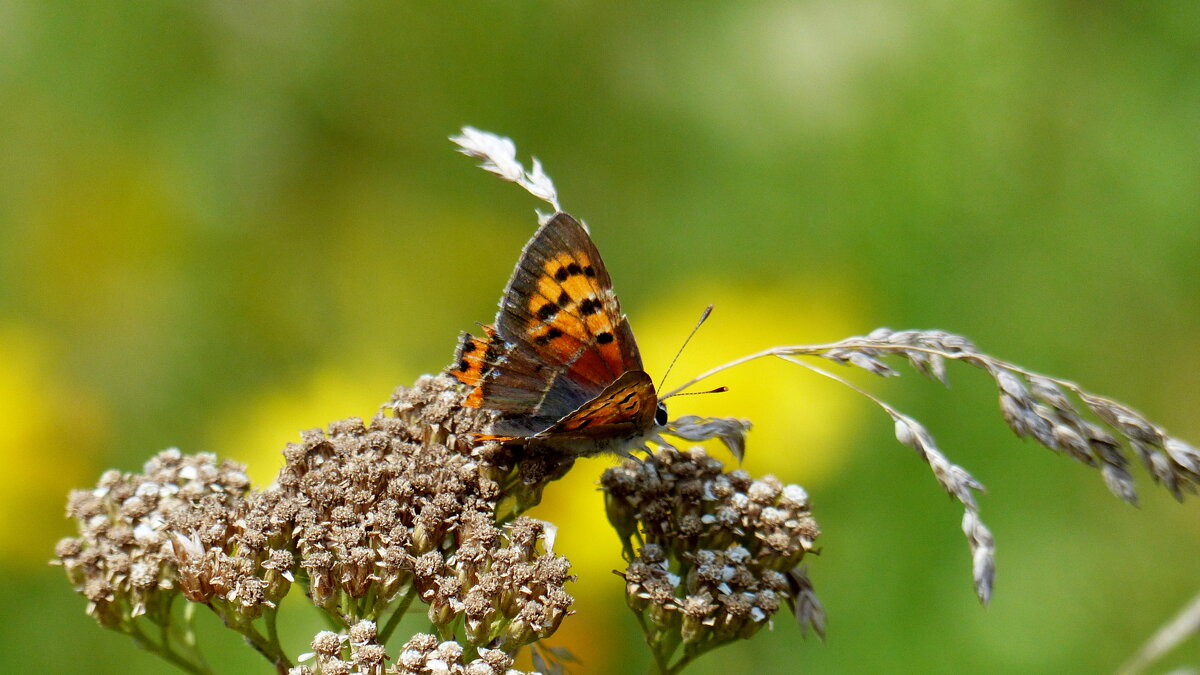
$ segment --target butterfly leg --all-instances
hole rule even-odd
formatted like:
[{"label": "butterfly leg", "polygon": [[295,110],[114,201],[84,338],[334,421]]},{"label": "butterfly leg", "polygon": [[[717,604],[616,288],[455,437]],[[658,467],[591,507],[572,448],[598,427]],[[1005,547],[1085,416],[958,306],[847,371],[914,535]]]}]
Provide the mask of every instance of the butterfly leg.
[{"label": "butterfly leg", "polygon": [[[639,448],[620,448],[614,453],[623,458],[630,460],[638,464],[642,464],[646,461],[632,452],[634,450]],[[648,450],[644,445],[639,449]]]}]

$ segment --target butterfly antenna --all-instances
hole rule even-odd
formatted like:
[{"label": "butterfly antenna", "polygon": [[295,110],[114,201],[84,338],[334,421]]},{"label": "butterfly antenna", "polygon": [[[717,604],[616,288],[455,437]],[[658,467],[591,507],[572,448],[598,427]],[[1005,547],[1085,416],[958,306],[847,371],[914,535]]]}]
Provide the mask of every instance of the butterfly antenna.
[{"label": "butterfly antenna", "polygon": [[694,395],[720,393],[726,392],[730,389],[726,386],[720,386],[713,389],[699,392],[682,392],[671,395],[672,397]]},{"label": "butterfly antenna", "polygon": [[710,303],[705,309],[696,324],[682,344],[666,370],[658,386],[658,390],[661,390],[662,386],[683,350],[701,326],[707,320],[714,306]]}]

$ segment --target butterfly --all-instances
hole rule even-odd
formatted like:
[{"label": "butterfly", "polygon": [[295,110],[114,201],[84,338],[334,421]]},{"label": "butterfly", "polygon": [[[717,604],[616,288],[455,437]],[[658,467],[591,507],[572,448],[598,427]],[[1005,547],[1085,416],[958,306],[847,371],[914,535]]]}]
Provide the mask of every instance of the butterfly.
[{"label": "butterfly", "polygon": [[463,333],[448,373],[468,387],[464,405],[499,412],[491,434],[477,435],[475,440],[542,447],[573,456],[611,452],[625,456],[664,429],[668,421],[665,404],[659,400],[652,379],[644,372],[639,350],[598,251],[586,229],[572,216],[559,211],[543,223],[525,246],[501,299],[494,324],[484,326],[482,338]]}]

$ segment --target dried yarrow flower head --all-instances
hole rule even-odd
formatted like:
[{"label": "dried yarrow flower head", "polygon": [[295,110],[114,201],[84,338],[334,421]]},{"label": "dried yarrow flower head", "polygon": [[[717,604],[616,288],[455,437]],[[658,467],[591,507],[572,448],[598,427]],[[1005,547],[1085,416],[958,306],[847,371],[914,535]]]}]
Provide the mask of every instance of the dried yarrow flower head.
[{"label": "dried yarrow flower head", "polygon": [[364,620],[342,633],[323,631],[317,634],[311,643],[313,651],[300,656],[299,661],[306,664],[313,660],[313,665],[302,665],[291,669],[288,675],[415,675],[431,673],[441,675],[526,675],[512,668],[514,660],[510,654],[498,649],[476,648],[466,647],[452,640],[441,641],[433,634],[417,633],[401,647],[394,663],[378,637],[376,626],[373,622]]},{"label": "dried yarrow flower head", "polygon": [[[199,658],[191,649],[189,642],[172,622],[171,605],[181,591],[186,594],[196,589],[180,573],[180,568],[191,569],[179,556],[181,535],[198,547],[214,544],[222,551],[240,534],[232,516],[245,508],[250,483],[242,466],[228,461],[219,463],[212,454],[185,455],[174,449],[161,452],[145,464],[142,474],[105,472],[94,489],[72,491],[66,512],[77,521],[80,536],[59,541],[55,553],[76,591],[88,598],[87,612],[103,626],[130,635],[149,647],[183,660]],[[233,580],[217,589],[209,587],[205,592],[209,599],[219,591],[223,594],[216,602],[241,602],[247,593],[262,602],[266,588],[250,589]],[[159,627],[147,630],[147,622]]]},{"label": "dried yarrow flower head", "polygon": [[457,638],[472,648],[489,647],[512,653],[524,645],[552,634],[570,611],[572,599],[563,586],[572,579],[567,560],[551,552],[550,534],[542,522],[523,517],[500,516],[496,509],[506,495],[496,478],[509,479],[511,460],[495,449],[471,444],[466,434],[479,427],[479,413],[449,404],[448,378],[426,378],[410,390],[399,391],[385,407],[393,416],[377,415],[368,426],[355,418],[332,424],[328,432],[306,431],[303,443],[289,445],[278,489],[297,506],[292,514],[301,581],[311,601],[345,626],[363,619],[378,621],[391,613],[379,636],[385,642],[414,599],[425,603],[430,621],[443,639]]},{"label": "dried yarrow flower head", "polygon": [[418,633],[402,646],[393,673],[408,675],[431,673],[444,673],[448,675],[524,675],[512,668],[514,660],[511,655],[501,651],[483,648],[474,650],[474,656],[469,655],[462,645],[452,641],[439,641],[433,634]]},{"label": "dried yarrow flower head", "polygon": [[[348,628],[384,620],[377,635],[382,646],[413,603],[421,603],[442,639],[463,645],[469,655],[492,650],[491,663],[555,632],[571,609],[569,562],[552,552],[553,526],[515,514],[538,499],[544,483],[527,483],[525,468],[500,445],[471,443],[469,434],[483,427],[487,414],[453,404],[453,380],[426,376],[411,389],[400,389],[368,425],[356,417],[330,424],[327,431],[310,430],[284,450],[285,464],[272,487],[252,492],[242,467],[203,454],[190,457],[168,450],[147,464],[145,474],[106,473],[95,490],[73,492],[68,511],[77,518],[82,536],[61,541],[57,553],[76,589],[90,599],[89,611],[104,626],[125,632],[187,671],[207,670],[191,636],[190,613],[172,619],[171,604],[178,597],[209,608],[281,670],[292,667],[275,629],[277,605],[297,581],[309,599],[337,625]],[[342,665],[327,659],[322,672],[338,672]],[[142,626],[147,619],[164,629],[149,631]]]},{"label": "dried yarrow flower head", "polygon": [[412,388],[399,387],[383,408],[384,413],[399,420],[425,443],[441,446],[472,459],[483,478],[490,480],[495,486],[497,520],[502,522],[537,505],[547,484],[563,476],[573,465],[572,458],[548,456],[540,454],[528,455],[522,447],[492,442],[476,443],[473,436],[489,429],[497,417],[495,411],[463,406],[463,394],[456,381],[446,375],[421,377]]},{"label": "dried yarrow flower head", "polygon": [[265,492],[250,491],[241,503],[231,509],[188,510],[174,522],[171,531],[180,591],[185,599],[207,607],[219,615],[226,626],[242,634],[247,642],[280,668],[289,665],[275,630],[275,621],[279,602],[288,592],[294,579],[292,571],[294,564],[290,523],[278,518],[279,494],[269,490]]},{"label": "dried yarrow flower head", "polygon": [[[800,564],[820,531],[810,512],[806,491],[797,485],[783,485],[771,475],[757,481],[741,469],[725,472],[722,463],[698,447],[684,452],[664,447],[643,462],[629,461],[605,471],[601,480],[609,519],[621,537],[629,563],[624,573],[627,603],[638,616],[661,672],[673,672],[705,652],[738,639],[750,638],[785,604],[791,607],[803,629],[810,627],[823,636],[825,617]],[[672,662],[678,648],[683,652]]]},{"label": "dried yarrow flower head", "polygon": [[288,672],[294,675],[315,674],[326,675],[383,675],[388,672],[387,665],[389,657],[385,648],[378,640],[377,627],[373,621],[363,620],[353,625],[344,633],[335,633],[331,631],[322,631],[315,636],[311,644],[313,651],[300,656],[299,661],[304,662],[316,659],[313,667],[305,665],[293,668]]}]

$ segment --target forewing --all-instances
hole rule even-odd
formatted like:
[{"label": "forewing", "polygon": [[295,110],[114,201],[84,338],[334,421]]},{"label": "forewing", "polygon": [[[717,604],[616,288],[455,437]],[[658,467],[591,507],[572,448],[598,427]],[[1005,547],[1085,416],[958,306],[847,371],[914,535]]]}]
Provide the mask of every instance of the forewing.
[{"label": "forewing", "polygon": [[594,384],[599,391],[629,370],[641,370],[641,360],[600,255],[590,237],[580,224],[567,214],[558,213],[540,229],[526,246],[505,294],[496,322],[505,338],[528,345],[546,361],[567,366],[574,379]]},{"label": "forewing", "polygon": [[591,237],[574,218],[560,212],[541,226],[524,248],[504,294],[495,324],[500,347],[482,377],[478,404],[514,415],[531,415],[548,423],[558,420],[603,391],[626,372],[641,369],[641,359],[627,320],[622,313],[607,271]]}]

